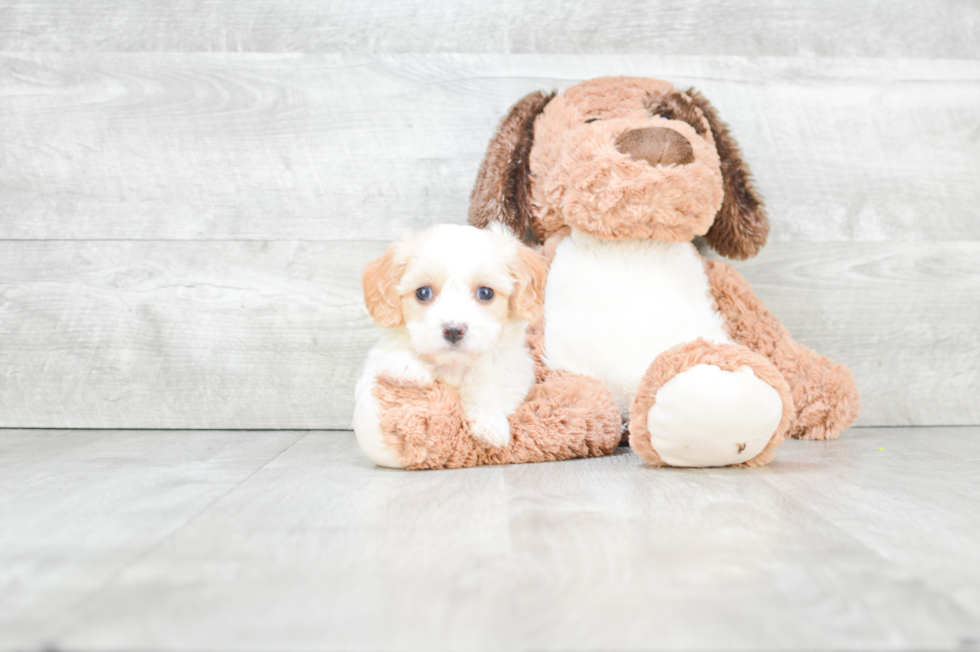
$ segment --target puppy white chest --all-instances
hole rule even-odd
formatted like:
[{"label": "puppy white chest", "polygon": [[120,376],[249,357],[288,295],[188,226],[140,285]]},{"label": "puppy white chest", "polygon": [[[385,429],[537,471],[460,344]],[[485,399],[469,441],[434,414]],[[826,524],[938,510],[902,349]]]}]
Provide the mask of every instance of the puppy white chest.
[{"label": "puppy white chest", "polygon": [[546,330],[545,334],[546,360],[550,367],[589,375],[605,382],[613,394],[624,417],[638,385],[652,361],[662,352],[678,344],[701,337],[712,342],[730,342],[721,317],[713,308],[709,282],[700,256],[691,244],[640,240],[602,240],[573,230],[559,245],[549,272],[545,297]]}]

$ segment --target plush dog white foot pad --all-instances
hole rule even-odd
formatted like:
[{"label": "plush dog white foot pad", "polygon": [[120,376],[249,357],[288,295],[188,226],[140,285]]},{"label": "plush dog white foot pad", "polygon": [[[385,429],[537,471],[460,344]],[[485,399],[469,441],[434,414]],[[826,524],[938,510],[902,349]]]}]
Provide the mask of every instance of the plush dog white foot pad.
[{"label": "plush dog white foot pad", "polygon": [[652,446],[665,464],[683,467],[709,467],[736,464],[750,460],[762,451],[773,436],[782,416],[782,402],[776,389],[756,377],[750,367],[744,366],[735,371],[725,371],[714,365],[700,364],[678,374],[665,383],[657,392],[656,401],[649,411],[647,423]]}]

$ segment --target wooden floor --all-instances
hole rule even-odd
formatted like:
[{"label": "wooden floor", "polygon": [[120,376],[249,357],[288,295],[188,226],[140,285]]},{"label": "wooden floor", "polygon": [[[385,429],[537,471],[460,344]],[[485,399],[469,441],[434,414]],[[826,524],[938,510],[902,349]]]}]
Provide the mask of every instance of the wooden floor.
[{"label": "wooden floor", "polygon": [[787,442],[771,466],[748,470],[658,470],[643,466],[629,448],[605,459],[435,472],[403,472],[377,469],[361,456],[350,432],[122,431],[0,430],[0,647],[6,650],[346,650],[495,649],[522,650],[819,648],[976,649],[980,640],[980,428],[853,428],[840,442]]}]

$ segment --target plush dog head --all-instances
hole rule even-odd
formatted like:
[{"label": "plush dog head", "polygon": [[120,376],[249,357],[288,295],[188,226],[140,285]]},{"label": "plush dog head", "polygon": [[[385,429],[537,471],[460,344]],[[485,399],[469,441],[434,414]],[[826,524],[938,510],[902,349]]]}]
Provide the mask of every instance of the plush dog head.
[{"label": "plush dog head", "polygon": [[369,264],[362,275],[365,304],[377,325],[387,328],[405,326],[417,354],[438,365],[489,352],[499,340],[507,323],[523,324],[541,315],[546,268],[543,258],[500,226],[484,230],[462,225],[439,225],[391,245],[383,255]]},{"label": "plush dog head", "polygon": [[735,258],[746,258],[758,252],[768,235],[768,223],[760,197],[756,194],[736,144],[708,101],[693,89],[683,92],[666,82],[653,79],[618,77],[585,81],[557,96],[534,92],[517,103],[504,118],[490,144],[471,197],[470,224],[481,227],[501,221],[522,237],[529,227],[539,242],[566,225],[603,239],[645,238],[669,241],[688,241],[701,234],[718,253]]}]

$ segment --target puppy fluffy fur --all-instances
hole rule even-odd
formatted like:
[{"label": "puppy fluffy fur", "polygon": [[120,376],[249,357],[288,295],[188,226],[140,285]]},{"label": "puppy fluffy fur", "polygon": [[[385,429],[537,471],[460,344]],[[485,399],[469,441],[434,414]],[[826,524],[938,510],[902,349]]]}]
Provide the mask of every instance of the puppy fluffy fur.
[{"label": "puppy fluffy fur", "polygon": [[541,315],[546,268],[544,260],[501,227],[485,230],[459,225],[439,225],[389,246],[385,253],[368,265],[362,276],[365,303],[376,324],[384,329],[378,344],[371,350],[356,389],[354,429],[362,449],[372,461],[383,466],[402,467],[394,453],[384,445],[379,426],[377,400],[371,392],[377,378],[403,387],[427,387],[440,380],[456,388],[473,435],[490,446],[503,447],[511,442],[508,418],[524,401],[535,380],[534,363],[524,337],[529,322]]}]

